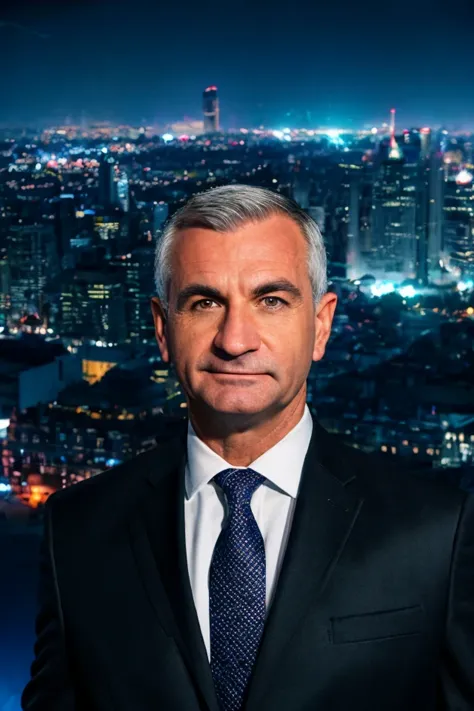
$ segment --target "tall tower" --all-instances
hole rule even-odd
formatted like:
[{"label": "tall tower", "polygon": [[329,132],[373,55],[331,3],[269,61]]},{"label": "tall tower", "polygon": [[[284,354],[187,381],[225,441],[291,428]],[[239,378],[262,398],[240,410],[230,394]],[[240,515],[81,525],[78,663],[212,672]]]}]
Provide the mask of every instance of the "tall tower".
[{"label": "tall tower", "polygon": [[19,224],[11,227],[7,236],[7,252],[10,275],[11,319],[15,322],[25,314],[37,312],[41,314],[44,305],[46,288],[48,281],[55,278],[60,273],[60,261],[56,236],[53,224],[35,224],[29,225]]},{"label": "tall tower", "polygon": [[389,158],[397,160],[401,158],[401,152],[395,138],[395,118],[396,110],[392,107],[391,112],[390,125],[390,145]]},{"label": "tall tower", "polygon": [[[374,177],[373,190],[373,209],[372,226],[373,246],[370,269],[385,275],[390,272],[392,278],[400,279],[417,277],[417,265],[419,261],[417,251],[417,202],[419,175],[419,165],[404,156],[395,139],[395,110],[391,109],[390,140],[388,157],[382,160]],[[426,262],[424,255],[421,255],[423,264]]]},{"label": "tall tower", "polygon": [[109,207],[116,204],[117,200],[116,185],[114,178],[115,171],[113,158],[104,157],[100,160],[98,175],[98,194],[99,204],[104,207]]},{"label": "tall tower", "polygon": [[117,200],[121,207],[124,212],[128,213],[130,209],[130,195],[129,176],[127,167],[122,167],[119,174],[119,177],[116,184]]},{"label": "tall tower", "polygon": [[346,252],[347,274],[348,278],[355,279],[363,273],[363,269],[360,251],[360,237],[359,233],[361,181],[354,175],[350,181],[349,194],[349,215],[347,235],[347,248]]},{"label": "tall tower", "polygon": [[217,86],[212,85],[207,87],[203,93],[203,104],[204,126],[204,133],[210,133],[219,131],[219,102],[217,94]]}]

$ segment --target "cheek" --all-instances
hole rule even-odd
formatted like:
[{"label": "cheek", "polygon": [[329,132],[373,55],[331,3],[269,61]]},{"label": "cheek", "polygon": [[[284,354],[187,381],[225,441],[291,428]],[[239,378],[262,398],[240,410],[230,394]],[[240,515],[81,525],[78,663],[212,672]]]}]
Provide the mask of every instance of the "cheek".
[{"label": "cheek", "polygon": [[190,362],[195,361],[204,353],[209,351],[212,343],[212,338],[204,333],[202,328],[197,328],[191,323],[179,323],[173,328],[170,340],[172,350],[177,356],[179,361],[184,364]]}]

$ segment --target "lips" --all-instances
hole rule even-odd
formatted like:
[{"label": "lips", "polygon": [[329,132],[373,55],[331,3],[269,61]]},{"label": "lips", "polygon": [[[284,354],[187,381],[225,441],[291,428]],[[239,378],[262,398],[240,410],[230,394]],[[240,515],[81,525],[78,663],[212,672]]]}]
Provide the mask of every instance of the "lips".
[{"label": "lips", "polygon": [[261,373],[238,372],[219,371],[208,371],[216,374],[235,375],[233,376],[245,375],[249,375],[247,376],[254,375],[260,375]]}]

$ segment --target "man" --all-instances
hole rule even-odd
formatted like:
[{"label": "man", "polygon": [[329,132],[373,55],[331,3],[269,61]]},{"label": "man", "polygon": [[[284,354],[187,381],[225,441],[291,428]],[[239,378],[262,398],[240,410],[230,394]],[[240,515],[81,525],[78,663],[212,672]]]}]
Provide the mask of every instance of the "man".
[{"label": "man", "polygon": [[158,344],[164,361],[173,363],[187,400],[189,417],[170,439],[129,462],[51,496],[46,507],[35,659],[21,700],[24,711],[343,711],[466,711],[474,709],[474,505],[471,497],[455,489],[416,480],[380,459],[345,445],[322,428],[306,406],[306,380],[311,363],[323,357],[336,305],[336,296],[326,291],[326,257],[318,227],[295,203],[264,189],[231,184],[194,196],[170,221],[157,247],[156,276],[158,295],[152,302]]}]

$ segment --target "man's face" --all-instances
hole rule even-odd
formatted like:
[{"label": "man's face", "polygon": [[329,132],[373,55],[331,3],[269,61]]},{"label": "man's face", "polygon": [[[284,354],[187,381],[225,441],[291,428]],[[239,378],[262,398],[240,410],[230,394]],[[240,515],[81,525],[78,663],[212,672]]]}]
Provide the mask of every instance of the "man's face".
[{"label": "man's face", "polygon": [[[334,294],[325,295],[315,311],[307,266],[307,244],[297,225],[289,217],[277,215],[256,223],[248,223],[232,233],[224,234],[201,228],[188,228],[176,235],[172,257],[173,272],[166,325],[158,298],[152,304],[158,343],[164,361],[172,360],[190,406],[222,414],[240,414],[273,413],[284,409],[305,388],[311,361],[323,357],[337,300]],[[255,293],[256,288],[273,283],[264,293]]]}]

